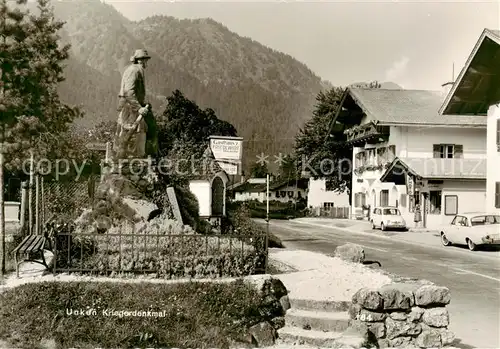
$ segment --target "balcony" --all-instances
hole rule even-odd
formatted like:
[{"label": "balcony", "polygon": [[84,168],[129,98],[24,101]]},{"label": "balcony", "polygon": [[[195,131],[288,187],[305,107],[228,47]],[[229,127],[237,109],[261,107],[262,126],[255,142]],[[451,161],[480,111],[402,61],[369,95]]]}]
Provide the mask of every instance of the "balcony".
[{"label": "balcony", "polygon": [[345,130],[344,132],[347,136],[346,145],[354,146],[358,147],[367,144],[375,144],[388,141],[390,130],[389,126],[377,126],[372,122],[367,124],[356,126],[352,128]]},{"label": "balcony", "polygon": [[[355,165],[354,174],[360,177],[363,173],[370,174],[367,176],[371,178],[371,177],[380,175],[389,167],[390,163],[395,159],[396,149],[394,145],[390,145],[371,149],[367,149],[356,154],[355,159]],[[365,174],[363,177],[367,178]]]},{"label": "balcony", "polygon": [[355,169],[354,170],[354,174],[359,177],[360,177],[364,174],[366,174],[371,173],[367,176],[370,177],[370,178],[374,176],[376,177],[382,175],[382,174],[385,170],[389,168],[391,162],[385,162],[387,163],[371,164],[367,164],[359,166]]}]

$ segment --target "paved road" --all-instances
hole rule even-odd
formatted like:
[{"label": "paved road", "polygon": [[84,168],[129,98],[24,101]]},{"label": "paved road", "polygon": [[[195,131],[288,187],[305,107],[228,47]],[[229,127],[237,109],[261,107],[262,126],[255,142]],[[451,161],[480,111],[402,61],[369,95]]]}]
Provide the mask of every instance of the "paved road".
[{"label": "paved road", "polygon": [[270,231],[281,238],[286,248],[307,250],[331,254],[339,244],[354,243],[361,245],[365,248],[366,260],[379,260],[384,270],[404,276],[426,279],[449,288],[452,294],[452,302],[448,307],[450,315],[450,328],[461,341],[461,347],[491,348],[500,348],[500,260],[497,252],[473,252],[457,247],[433,246],[402,240],[360,230],[330,226],[326,226],[315,223],[293,221],[270,221]]}]

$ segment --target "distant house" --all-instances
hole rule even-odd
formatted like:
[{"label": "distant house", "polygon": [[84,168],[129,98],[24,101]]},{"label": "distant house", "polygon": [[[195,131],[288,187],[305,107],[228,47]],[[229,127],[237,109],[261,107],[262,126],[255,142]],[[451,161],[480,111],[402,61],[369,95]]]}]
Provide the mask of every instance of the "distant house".
[{"label": "distant house", "polygon": [[487,133],[486,137],[487,147],[487,167],[486,200],[486,210],[500,212],[500,105],[500,31],[484,29],[469,57],[457,80],[454,84],[440,110],[440,114],[445,118],[449,115],[462,115],[466,118],[474,118],[478,115],[487,115]]},{"label": "distant house", "polygon": [[278,201],[286,203],[287,202],[295,202],[300,200],[304,200],[304,203],[307,199],[308,183],[308,179],[300,179],[298,180],[285,180],[279,181],[270,185],[270,200]]},{"label": "distant house", "polygon": [[[297,181],[293,180],[274,181],[270,183],[269,190],[269,201],[291,202],[289,201],[295,202],[301,199],[307,199],[307,180],[301,179]],[[254,179],[251,178],[244,183],[236,185],[231,188],[234,194],[234,201],[242,201],[257,200],[261,202],[266,202],[266,197],[267,187],[266,183],[256,183]]]},{"label": "distant house", "polygon": [[333,207],[349,207],[349,195],[346,193],[342,193],[340,194],[332,190],[328,190],[326,184],[326,179],[316,179],[310,178],[308,188],[309,186],[307,197],[307,206],[314,208],[322,208],[327,209]]},{"label": "distant house", "polygon": [[233,199],[236,201],[245,201],[256,200],[263,203],[266,199],[266,194],[267,188],[266,184],[258,183],[254,183],[247,181],[236,186],[231,188],[231,190],[233,193]]},{"label": "distant house", "polygon": [[393,205],[399,207],[407,222],[412,223],[420,209],[422,226],[432,227],[450,221],[452,216],[458,212],[484,209],[486,186],[486,116],[439,115],[439,109],[446,95],[440,91],[346,88],[337,113],[332,121],[336,132],[343,132],[347,139],[344,145],[353,148],[352,168],[353,172],[351,193],[353,206],[352,216],[358,215],[364,205],[377,206]]}]

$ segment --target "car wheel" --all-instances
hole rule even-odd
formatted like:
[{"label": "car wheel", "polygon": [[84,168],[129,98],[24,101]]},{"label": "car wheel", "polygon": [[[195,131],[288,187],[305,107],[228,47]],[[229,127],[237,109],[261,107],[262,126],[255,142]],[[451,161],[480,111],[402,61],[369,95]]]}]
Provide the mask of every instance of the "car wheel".
[{"label": "car wheel", "polygon": [[468,238],[466,240],[468,248],[472,251],[476,251],[477,249],[477,247],[475,243],[473,242]]},{"label": "car wheel", "polygon": [[441,241],[444,246],[450,246],[451,244],[451,242],[449,241],[444,233],[445,232],[441,232]]},{"label": "car wheel", "polygon": [[381,225],[381,230],[384,231],[386,230],[386,228],[384,224],[382,222]]}]

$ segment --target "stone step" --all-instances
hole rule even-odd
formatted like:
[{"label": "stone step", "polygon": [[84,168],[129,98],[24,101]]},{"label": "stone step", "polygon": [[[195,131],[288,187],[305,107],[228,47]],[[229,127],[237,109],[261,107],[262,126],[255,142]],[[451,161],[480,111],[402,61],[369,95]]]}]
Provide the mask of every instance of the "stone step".
[{"label": "stone step", "polygon": [[303,328],[307,326],[313,330],[337,332],[345,331],[348,327],[350,318],[348,312],[327,312],[315,310],[305,310],[290,308],[285,315],[285,323],[289,326]]},{"label": "stone step", "polygon": [[308,299],[302,299],[294,298],[289,296],[289,299],[291,308],[303,310],[310,310],[310,311],[314,310],[328,312],[339,312],[348,311],[351,301],[324,301]]},{"label": "stone step", "polygon": [[298,344],[302,345],[304,344],[318,347],[327,348],[333,348],[338,347],[337,340],[342,337],[342,333],[336,332],[328,332],[313,330],[306,330],[296,327],[292,327],[288,325],[278,330],[278,334],[279,342],[286,344],[294,345]]}]

